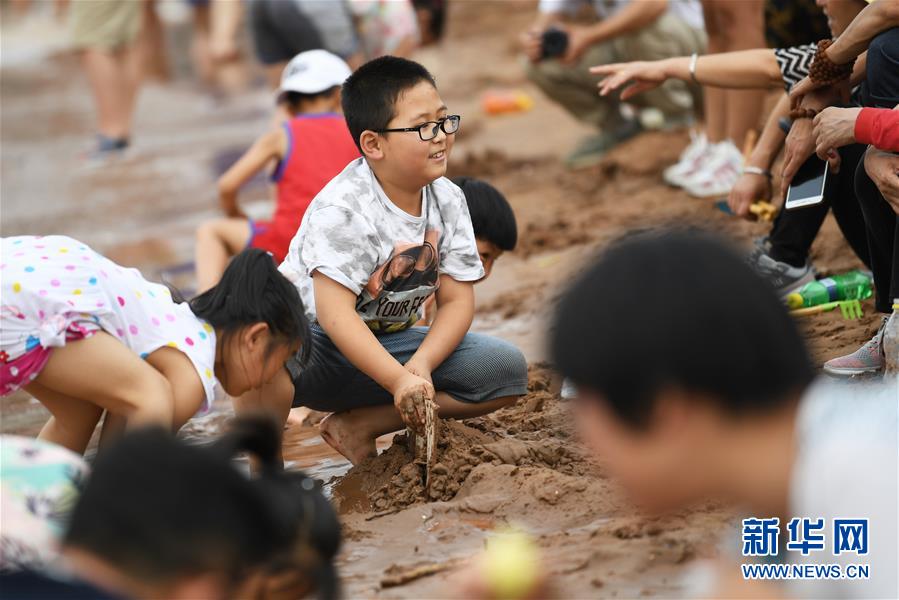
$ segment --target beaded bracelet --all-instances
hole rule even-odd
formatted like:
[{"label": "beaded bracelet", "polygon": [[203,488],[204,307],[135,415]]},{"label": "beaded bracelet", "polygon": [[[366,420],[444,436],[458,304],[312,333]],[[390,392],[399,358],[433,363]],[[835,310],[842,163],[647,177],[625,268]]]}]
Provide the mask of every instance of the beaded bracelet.
[{"label": "beaded bracelet", "polygon": [[809,68],[808,75],[811,80],[816,83],[829,85],[843,80],[849,78],[852,72],[854,63],[854,59],[847,63],[840,65],[833,63],[827,55],[826,50],[832,45],[833,41],[828,39],[818,41],[814,58]]}]

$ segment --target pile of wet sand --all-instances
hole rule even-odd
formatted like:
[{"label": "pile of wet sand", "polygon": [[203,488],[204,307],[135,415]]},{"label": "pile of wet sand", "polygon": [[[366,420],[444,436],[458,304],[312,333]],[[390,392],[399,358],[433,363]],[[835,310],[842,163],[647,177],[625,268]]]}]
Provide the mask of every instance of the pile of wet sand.
[{"label": "pile of wet sand", "polygon": [[[580,476],[596,472],[596,467],[589,462],[582,449],[571,444],[573,425],[569,409],[558,395],[551,392],[552,374],[545,365],[531,366],[527,396],[514,405],[487,416],[464,421],[446,420],[439,422],[436,462],[432,468],[429,486],[425,486],[424,466],[415,463],[406,434],[395,436],[393,445],[376,457],[372,457],[350,470],[333,488],[334,499],[341,511],[389,511],[424,502],[452,500],[465,487],[478,482],[483,488],[490,475],[499,471],[487,467],[537,467],[568,476]],[[555,489],[547,495],[538,494],[541,499],[554,503],[562,491]]]},{"label": "pile of wet sand", "polygon": [[[555,586],[569,597],[597,594],[597,590],[630,596],[651,592],[669,595],[682,589],[677,574],[689,559],[714,555],[712,531],[719,531],[731,522],[730,514],[713,502],[664,517],[647,517],[638,513],[577,438],[571,403],[558,397],[558,379],[545,364],[530,367],[528,394],[515,404],[489,415],[463,422],[448,420],[442,423],[430,488],[425,488],[423,467],[415,463],[404,435],[395,436],[392,447],[354,467],[334,482],[332,494],[341,516],[348,544],[339,565],[353,595],[388,597],[446,597],[459,582],[453,569],[470,562],[491,532],[511,526],[520,527],[532,535],[543,556],[543,568]],[[396,578],[421,570],[435,573],[398,584]]]}]

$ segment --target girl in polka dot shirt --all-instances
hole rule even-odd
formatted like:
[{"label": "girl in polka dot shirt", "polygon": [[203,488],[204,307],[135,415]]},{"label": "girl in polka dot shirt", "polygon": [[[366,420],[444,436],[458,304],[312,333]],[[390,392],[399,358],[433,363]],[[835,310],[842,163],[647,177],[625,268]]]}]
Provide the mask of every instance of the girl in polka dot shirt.
[{"label": "girl in polka dot shirt", "polygon": [[[24,388],[53,414],[39,436],[83,454],[103,411],[108,412],[104,427],[162,424],[176,430],[198,411],[210,408],[217,382],[231,397],[255,397],[248,392],[261,389],[301,347],[307,354],[308,325],[296,288],[279,273],[269,255],[255,248],[235,256],[218,285],[189,302],[177,302],[167,287],[146,281],[137,270],[119,266],[77,240],[62,236],[2,238],[0,281],[0,396]],[[247,408],[246,399],[237,408]]]}]

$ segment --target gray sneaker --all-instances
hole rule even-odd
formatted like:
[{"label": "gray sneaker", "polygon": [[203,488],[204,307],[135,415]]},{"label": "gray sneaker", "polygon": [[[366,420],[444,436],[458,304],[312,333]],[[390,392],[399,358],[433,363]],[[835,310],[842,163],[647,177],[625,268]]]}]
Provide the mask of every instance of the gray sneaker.
[{"label": "gray sneaker", "polygon": [[638,121],[628,121],[585,139],[565,158],[565,165],[570,169],[574,170],[588,168],[599,163],[606,153],[618,144],[639,134],[643,130]]},{"label": "gray sneaker", "polygon": [[747,263],[754,267],[758,261],[760,256],[764,254],[769,254],[771,246],[769,236],[764,236],[762,237],[757,237],[753,239],[753,246],[746,259]]},{"label": "gray sneaker", "polygon": [[809,261],[801,267],[794,267],[786,263],[776,261],[769,256],[764,247],[758,248],[750,254],[750,266],[770,283],[779,295],[783,297],[815,279],[815,271]]}]

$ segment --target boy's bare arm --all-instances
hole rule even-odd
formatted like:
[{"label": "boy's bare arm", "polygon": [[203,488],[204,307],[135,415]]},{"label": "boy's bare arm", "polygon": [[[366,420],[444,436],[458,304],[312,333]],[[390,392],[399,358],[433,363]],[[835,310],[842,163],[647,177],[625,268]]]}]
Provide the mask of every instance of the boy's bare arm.
[{"label": "boy's bare arm", "polygon": [[220,205],[228,217],[247,217],[239,208],[237,200],[237,193],[240,187],[248,181],[257,173],[264,168],[269,161],[282,158],[286,152],[287,137],[283,129],[279,128],[267,133],[258,139],[218,180],[218,188]]},{"label": "boy's bare arm", "polygon": [[317,271],[312,274],[318,322],[341,353],[357,368],[375,381],[394,396],[394,402],[404,420],[414,427],[425,424],[423,408],[416,406],[416,414],[410,415],[401,405],[418,391],[423,391],[425,396],[433,401],[434,391],[430,381],[410,372],[387,352],[356,312],[355,307],[356,297],[355,293],[339,283]]},{"label": "boy's bare arm", "polygon": [[429,331],[418,350],[406,365],[408,370],[430,380],[430,373],[435,369],[454,351],[468,331],[472,323],[474,308],[473,282],[460,282],[447,275],[442,275],[437,294],[437,314]]}]

